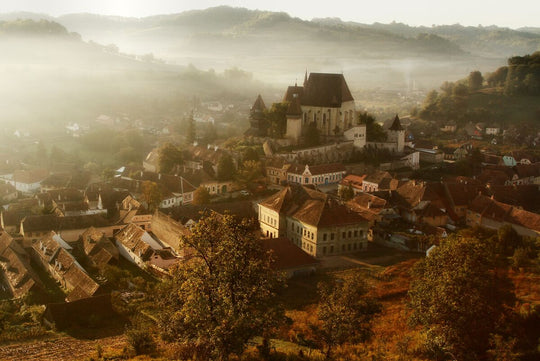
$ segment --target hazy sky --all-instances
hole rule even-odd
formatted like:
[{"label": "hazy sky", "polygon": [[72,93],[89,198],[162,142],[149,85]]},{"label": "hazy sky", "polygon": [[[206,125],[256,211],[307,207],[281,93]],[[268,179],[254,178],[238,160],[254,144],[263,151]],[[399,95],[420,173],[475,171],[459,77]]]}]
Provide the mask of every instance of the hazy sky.
[{"label": "hazy sky", "polygon": [[84,0],[0,0],[0,12],[26,11],[46,13],[54,16],[68,13],[85,12],[114,15],[141,17],[158,14],[176,13],[192,9],[202,9],[213,6],[226,5],[255,9],[287,12],[293,16],[308,20],[317,17],[339,17],[345,20],[366,23],[380,22],[387,23],[394,21],[415,25],[450,24],[459,23],[463,25],[495,25],[515,28],[525,26],[540,27],[540,0],[515,0],[511,1],[489,0],[402,0],[336,0],[321,2],[314,0],[309,1],[287,0],[217,0]]}]

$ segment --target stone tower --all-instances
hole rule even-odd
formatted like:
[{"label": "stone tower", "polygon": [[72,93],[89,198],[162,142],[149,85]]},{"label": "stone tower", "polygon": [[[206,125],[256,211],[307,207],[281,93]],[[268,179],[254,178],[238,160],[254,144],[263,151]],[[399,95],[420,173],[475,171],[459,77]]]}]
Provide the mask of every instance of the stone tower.
[{"label": "stone tower", "polygon": [[405,139],[405,130],[402,126],[399,118],[397,114],[396,114],[395,118],[391,126],[388,130],[388,141],[393,142],[397,144],[397,153],[403,153],[404,149]]},{"label": "stone tower", "polygon": [[287,120],[286,137],[290,139],[294,144],[298,144],[302,133],[302,110],[300,104],[300,99],[298,94],[294,94],[290,103],[289,103],[286,116]]}]

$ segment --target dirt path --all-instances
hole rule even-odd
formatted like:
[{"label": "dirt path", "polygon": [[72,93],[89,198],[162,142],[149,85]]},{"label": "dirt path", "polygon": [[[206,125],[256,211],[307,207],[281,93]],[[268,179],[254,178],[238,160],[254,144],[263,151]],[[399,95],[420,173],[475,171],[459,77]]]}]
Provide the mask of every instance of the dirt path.
[{"label": "dirt path", "polygon": [[84,360],[96,356],[97,345],[99,344],[105,352],[110,348],[121,350],[126,344],[125,335],[119,335],[95,340],[84,340],[78,339],[68,336],[60,336],[20,343],[15,343],[7,345],[0,345],[0,360],[41,360],[46,361],[50,360],[61,361]]}]

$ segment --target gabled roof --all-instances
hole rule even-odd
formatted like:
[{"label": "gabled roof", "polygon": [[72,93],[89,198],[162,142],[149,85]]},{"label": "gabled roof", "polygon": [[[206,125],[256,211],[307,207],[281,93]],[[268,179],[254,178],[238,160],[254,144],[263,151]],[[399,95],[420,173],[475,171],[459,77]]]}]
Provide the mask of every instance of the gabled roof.
[{"label": "gabled roof", "polygon": [[483,195],[478,195],[473,201],[470,207],[471,210],[482,215],[483,217],[501,222],[505,222],[518,225],[535,231],[540,233],[540,215],[538,214],[519,209],[510,205],[502,203]]},{"label": "gabled roof", "polygon": [[114,237],[116,241],[121,243],[125,247],[140,257],[145,261],[149,259],[153,252],[153,248],[150,243],[155,243],[155,240],[149,240],[150,235],[144,230],[140,227],[134,224],[129,224],[116,233]]},{"label": "gabled roof", "polygon": [[82,241],[85,254],[97,265],[107,264],[112,259],[119,259],[119,254],[118,249],[114,246],[110,240],[105,236],[103,232],[99,231],[93,227],[91,227],[83,232],[80,237]]},{"label": "gabled roof", "polygon": [[371,173],[370,173],[365,176],[363,181],[372,183],[379,184],[385,179],[392,179],[392,178],[391,174],[386,171],[383,171],[377,170]]},{"label": "gabled roof", "polygon": [[336,226],[341,225],[355,224],[367,222],[367,220],[356,213],[351,211],[343,204],[331,198],[327,194],[298,185],[290,185],[260,203],[260,205],[271,209],[311,225],[318,227]]},{"label": "gabled roof", "polygon": [[13,181],[17,183],[30,184],[37,183],[43,181],[49,174],[48,170],[44,169],[36,169],[34,170],[18,170],[13,173]]},{"label": "gabled roof", "polygon": [[43,285],[39,277],[31,266],[29,261],[29,257],[21,246],[16,243],[6,232],[0,232],[0,265],[3,270],[4,276],[8,282],[14,297],[18,298],[23,296],[34,287],[38,287],[43,288]]},{"label": "gabled roof", "polygon": [[304,87],[301,101],[302,105],[310,106],[333,107],[341,107],[342,103],[354,100],[343,75],[344,74],[316,73],[310,73],[308,80]]},{"label": "gabled roof", "polygon": [[284,270],[302,267],[303,266],[307,266],[316,265],[320,262],[313,257],[295,245],[286,237],[278,237],[280,238],[265,239],[261,239],[263,249],[271,253],[274,260],[271,267],[278,270]]},{"label": "gabled roof", "polygon": [[354,198],[347,202],[347,204],[351,209],[356,210],[365,210],[369,209],[370,211],[375,213],[379,213],[386,207],[387,201],[383,199],[368,193],[363,193],[358,193]]},{"label": "gabled roof", "polygon": [[349,186],[349,185],[354,188],[361,188],[365,175],[361,176],[352,174],[348,174],[341,182],[341,185],[344,186]]},{"label": "gabled roof", "polygon": [[25,232],[42,231],[60,231],[65,230],[86,229],[90,227],[105,227],[111,225],[110,222],[99,214],[93,215],[69,216],[59,217],[55,215],[39,215],[27,216],[22,222],[23,227]]},{"label": "gabled roof", "polygon": [[291,103],[294,100],[295,96],[301,100],[303,96],[304,88],[301,86],[294,85],[296,86],[289,86],[283,98],[283,102],[287,102]]}]

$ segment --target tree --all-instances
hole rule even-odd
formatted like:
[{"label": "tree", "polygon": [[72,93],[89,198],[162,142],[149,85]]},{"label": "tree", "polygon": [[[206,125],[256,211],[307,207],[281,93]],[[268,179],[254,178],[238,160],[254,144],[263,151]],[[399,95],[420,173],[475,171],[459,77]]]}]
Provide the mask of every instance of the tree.
[{"label": "tree", "polygon": [[219,181],[227,181],[232,179],[235,175],[235,166],[232,158],[229,154],[225,154],[220,157],[217,166],[217,177]]},{"label": "tree", "polygon": [[259,154],[255,148],[253,147],[248,147],[243,151],[242,160],[245,161],[259,161]]},{"label": "tree", "polygon": [[247,342],[255,336],[263,334],[278,324],[283,318],[283,312],[276,299],[276,292],[283,283],[283,278],[271,269],[271,258],[264,250],[253,230],[253,224],[245,220],[240,222],[230,215],[218,215],[214,213],[203,217],[191,230],[191,235],[181,237],[181,246],[193,250],[193,257],[188,261],[179,263],[178,267],[173,270],[171,279],[164,282],[158,295],[160,327],[165,340],[181,343],[195,350],[199,359],[227,360],[231,354],[241,355]]},{"label": "tree", "polygon": [[496,333],[498,323],[505,315],[507,311],[506,306],[512,304],[513,300],[507,278],[496,271],[496,255],[492,247],[474,238],[452,237],[433,250],[428,257],[418,262],[413,270],[413,280],[409,290],[410,302],[413,311],[411,322],[424,325],[427,336],[427,341],[431,348],[443,353],[450,352],[459,360],[475,360],[485,355],[489,344],[490,335]]},{"label": "tree", "polygon": [[274,138],[282,138],[286,131],[287,124],[286,113],[287,115],[288,103],[286,102],[279,103],[273,103],[271,108],[265,112],[265,117],[269,125],[269,133],[268,135]]},{"label": "tree", "polygon": [[195,191],[193,197],[193,204],[196,205],[201,205],[208,204],[210,201],[210,194],[208,190],[203,186],[199,186]]},{"label": "tree", "polygon": [[354,196],[354,191],[351,185],[347,185],[349,186],[342,186],[339,191],[339,196],[342,200],[347,201],[353,198]]},{"label": "tree", "polygon": [[158,185],[154,182],[150,181],[144,181],[141,186],[142,198],[147,204],[150,210],[154,210],[160,205],[162,195]]},{"label": "tree", "polygon": [[468,83],[469,89],[473,91],[481,89],[483,84],[484,79],[481,72],[479,71],[474,71],[470,73],[468,77]]},{"label": "tree", "polygon": [[256,161],[244,161],[241,168],[239,170],[237,176],[237,181],[245,187],[249,187],[253,185],[253,182],[262,177],[261,163]]},{"label": "tree", "polygon": [[330,359],[333,347],[343,344],[347,342],[354,343],[363,342],[369,339],[372,333],[371,328],[371,322],[375,314],[380,312],[381,308],[375,299],[367,296],[368,289],[366,283],[361,277],[359,273],[355,274],[343,280],[335,280],[332,282],[323,282],[319,283],[318,288],[320,299],[318,307],[318,317],[321,323],[318,332],[325,347],[325,351],[326,359]]},{"label": "tree", "polygon": [[170,143],[166,143],[158,149],[158,156],[159,170],[164,173],[170,173],[174,168],[183,164],[183,156],[182,152],[178,147]]},{"label": "tree", "polygon": [[359,123],[366,125],[366,135],[367,141],[373,142],[377,142],[381,141],[383,142],[387,140],[387,135],[382,126],[376,122],[375,117],[370,114],[366,112],[362,112],[358,115]]},{"label": "tree", "polygon": [[193,116],[193,112],[191,112],[190,116],[187,122],[187,127],[186,140],[189,145],[190,145],[194,143],[196,139],[196,123]]}]

